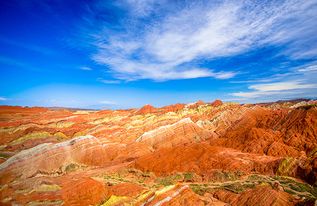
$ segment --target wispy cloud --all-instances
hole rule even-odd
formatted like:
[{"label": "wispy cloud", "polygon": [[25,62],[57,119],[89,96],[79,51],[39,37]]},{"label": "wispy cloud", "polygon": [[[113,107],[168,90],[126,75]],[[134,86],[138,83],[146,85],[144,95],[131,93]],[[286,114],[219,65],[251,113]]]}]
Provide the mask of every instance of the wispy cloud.
[{"label": "wispy cloud", "polygon": [[98,81],[105,84],[119,84],[122,82],[119,80],[110,80],[99,78],[96,80]]},{"label": "wispy cloud", "polygon": [[309,66],[300,68],[300,69],[297,70],[300,72],[306,72],[304,73],[308,72],[308,73],[312,72],[316,73],[315,72],[317,73],[317,65],[311,65]]},{"label": "wispy cloud", "polygon": [[234,93],[231,95],[238,97],[246,98],[251,99],[249,98],[266,97],[264,96],[279,94],[277,95],[294,94],[303,93],[302,90],[305,89],[317,89],[317,84],[308,84],[298,81],[290,81],[286,82],[280,82],[264,84],[257,84],[249,86],[250,91],[246,92],[240,92]]},{"label": "wispy cloud", "polygon": [[249,89],[253,89],[259,91],[265,92],[272,91],[281,91],[298,89],[317,88],[317,84],[309,84],[303,83],[299,81],[291,81],[289,82],[281,82],[265,84],[258,84],[250,86]]},{"label": "wispy cloud", "polygon": [[145,17],[149,15],[154,12],[155,12],[155,9],[157,9],[159,5],[167,1],[163,0],[159,1],[155,0],[124,0],[118,3],[118,4],[123,7],[126,7],[130,11],[132,15],[139,17]]},{"label": "wispy cloud", "polygon": [[4,101],[8,100],[8,99],[4,97],[0,97],[0,101]]},{"label": "wispy cloud", "polygon": [[[238,92],[231,93],[231,95],[240,98],[240,100],[254,100],[258,99],[265,100],[273,100],[279,99],[283,97],[295,98],[302,97],[309,97],[316,98],[317,84],[317,70],[317,66],[314,62],[309,64],[298,67],[291,68],[290,71],[284,74],[274,75],[270,77],[266,77],[265,83],[258,83],[262,81],[254,81],[250,80],[249,83],[255,83],[250,85],[249,85],[247,90]],[[241,83],[247,83],[246,81]]]},{"label": "wispy cloud", "polygon": [[[218,68],[206,68],[200,66],[200,60],[210,60],[221,57],[226,57],[240,54],[255,48],[270,45],[284,45],[285,49],[281,53],[292,58],[308,58],[317,55],[317,35],[317,19],[316,15],[317,7],[315,0],[299,1],[292,0],[286,1],[244,1],[204,2],[198,1],[190,4],[174,5],[158,1],[130,0],[120,4],[125,9],[129,9],[130,15],[123,15],[120,25],[109,29],[106,21],[101,18],[89,19],[89,22],[95,22],[99,29],[91,31],[91,43],[97,52],[91,57],[94,61],[109,68],[113,73],[115,78],[127,80],[150,79],[160,81],[176,79],[185,79],[207,77],[226,79],[234,77],[237,73],[233,67],[231,71]],[[102,9],[94,9],[93,16],[102,15]]]},{"label": "wispy cloud", "polygon": [[92,71],[92,68],[91,67],[83,66],[79,68],[81,69],[80,70],[88,71]]},{"label": "wispy cloud", "polygon": [[107,100],[103,100],[99,102],[100,104],[105,105],[115,105],[116,103],[112,101]]}]

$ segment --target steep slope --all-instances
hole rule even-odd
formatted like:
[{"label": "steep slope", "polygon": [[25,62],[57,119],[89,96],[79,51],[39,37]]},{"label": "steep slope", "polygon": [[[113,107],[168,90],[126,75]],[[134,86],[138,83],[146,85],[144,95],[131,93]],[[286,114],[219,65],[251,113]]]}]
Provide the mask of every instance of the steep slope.
[{"label": "steep slope", "polygon": [[[287,109],[279,110],[273,110],[266,108],[255,106],[256,107],[245,108],[241,111],[237,113],[231,112],[226,112],[219,117],[220,119],[210,127],[217,127],[216,132],[221,134],[219,139],[214,142],[216,144],[234,148],[247,152],[277,156],[291,156],[295,157],[300,156],[300,152],[303,151],[307,153],[311,152],[317,145],[316,133],[317,123],[317,109],[314,107],[307,110],[299,108],[291,110]],[[227,119],[236,120],[228,123]],[[223,131],[222,127],[226,127],[227,129]],[[220,121],[223,125],[216,123]]]}]

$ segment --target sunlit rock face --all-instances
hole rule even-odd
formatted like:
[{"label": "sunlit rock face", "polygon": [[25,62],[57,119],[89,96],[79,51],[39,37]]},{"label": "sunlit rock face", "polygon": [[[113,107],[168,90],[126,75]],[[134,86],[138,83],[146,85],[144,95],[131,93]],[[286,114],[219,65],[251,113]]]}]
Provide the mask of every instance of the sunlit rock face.
[{"label": "sunlit rock face", "polygon": [[[66,141],[54,144],[52,143],[48,143],[40,144],[32,148],[24,150],[11,157],[0,165],[0,173],[2,177],[9,176],[23,178],[29,178],[37,175],[48,174],[62,173],[69,165],[74,164],[90,166],[100,166],[112,160],[116,152],[121,150],[120,149],[125,146],[118,143],[103,142],[95,137],[89,135],[87,136],[82,136]],[[0,180],[5,182],[5,177]]]},{"label": "sunlit rock face", "polygon": [[143,115],[148,113],[152,113],[156,112],[156,108],[151,105],[148,105],[148,104],[144,106],[135,112],[137,113],[135,114],[142,114],[140,115],[144,114]]},{"label": "sunlit rock face", "polygon": [[215,100],[211,103],[200,101],[188,104],[176,104],[158,108],[148,105],[139,109],[121,110],[104,110],[100,111],[35,108],[0,106],[0,205],[178,205],[297,205],[313,205],[316,199],[317,163],[317,114],[316,101],[295,101],[242,105]]},{"label": "sunlit rock face", "polygon": [[219,106],[223,105],[223,102],[220,100],[218,99],[214,101],[211,103],[211,105],[216,107]]},{"label": "sunlit rock face", "polygon": [[215,136],[213,133],[206,130],[200,127],[189,118],[184,118],[173,124],[167,125],[162,126],[146,132],[136,139],[136,142],[142,142],[150,145],[156,149],[158,148],[167,147],[171,148],[180,145],[189,143],[200,142]]}]

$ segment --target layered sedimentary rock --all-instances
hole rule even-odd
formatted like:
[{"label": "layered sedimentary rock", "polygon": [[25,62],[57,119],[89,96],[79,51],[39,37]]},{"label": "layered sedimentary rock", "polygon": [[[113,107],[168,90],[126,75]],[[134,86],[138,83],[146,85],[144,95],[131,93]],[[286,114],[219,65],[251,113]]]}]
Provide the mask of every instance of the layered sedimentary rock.
[{"label": "layered sedimentary rock", "polygon": [[112,160],[116,155],[125,145],[114,143],[110,143],[106,141],[102,141],[92,136],[82,136],[63,142],[54,144],[52,143],[46,143],[38,145],[30,149],[24,150],[11,157],[0,166],[0,176],[2,177],[0,183],[5,183],[18,177],[21,178],[29,178],[37,175],[61,173],[66,170],[69,165],[73,164],[89,166],[100,166],[105,164]]},{"label": "layered sedimentary rock", "polygon": [[135,114],[141,114],[141,115],[143,114],[152,113],[156,111],[156,108],[151,105],[148,105],[148,104],[144,106],[135,112],[137,113]]},{"label": "layered sedimentary rock", "polygon": [[220,100],[218,99],[214,101],[210,104],[215,107],[220,106],[224,103]]},{"label": "layered sedimentary rock", "polygon": [[313,150],[317,145],[316,133],[317,117],[317,111],[315,107],[308,109],[299,108],[292,110],[287,109],[283,110],[274,110],[257,106],[253,107],[243,108],[239,112],[239,108],[235,108],[234,110],[227,110],[213,121],[209,127],[215,128],[216,132],[222,137],[218,142],[220,144],[239,149],[247,152],[251,152],[276,156],[299,156],[300,151],[309,152]]},{"label": "layered sedimentary rock", "polygon": [[142,205],[297,205],[313,205],[316,199],[317,163],[317,114],[316,101],[304,100],[242,105],[235,103],[225,103],[219,100],[209,103],[201,101],[190,104],[176,104],[158,108],[148,105],[140,109],[118,110],[105,110],[99,111],[16,107],[0,106],[0,205]]},{"label": "layered sedimentary rock", "polygon": [[217,191],[214,196],[223,201],[230,203],[230,205],[236,205],[234,206],[245,205],[257,205],[261,206],[270,205],[278,205],[283,206],[296,205],[299,201],[286,192],[282,191],[279,191],[274,189],[269,186],[259,186],[254,189],[246,191],[240,194],[236,194],[232,192],[228,191]]},{"label": "layered sedimentary rock", "polygon": [[189,118],[184,118],[174,124],[162,126],[150,131],[146,132],[136,139],[136,142],[142,142],[150,145],[156,149],[164,147],[168,147],[170,148],[174,147],[178,145],[183,145],[188,143],[199,142],[203,141],[210,138],[215,137],[215,134],[207,131],[200,127]]},{"label": "layered sedimentary rock", "polygon": [[177,172],[191,172],[211,178],[215,170],[238,171],[245,173],[250,173],[254,172],[273,175],[276,171],[282,159],[274,157],[243,153],[233,149],[211,146],[207,144],[190,144],[192,145],[181,146],[165,149],[161,149],[148,155],[143,156],[136,160],[135,167],[143,171],[152,171],[159,175],[165,175]]}]

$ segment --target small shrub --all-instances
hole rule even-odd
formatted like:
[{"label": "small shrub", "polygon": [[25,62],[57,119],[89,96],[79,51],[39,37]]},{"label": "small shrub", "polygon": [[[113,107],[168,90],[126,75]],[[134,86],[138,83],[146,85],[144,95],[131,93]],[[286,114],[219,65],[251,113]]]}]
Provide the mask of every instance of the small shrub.
[{"label": "small shrub", "polygon": [[296,166],[297,160],[294,158],[290,157],[286,157],[285,159],[280,162],[282,163],[280,163],[278,168],[276,174],[282,176],[290,176],[290,175],[293,171],[294,167]]},{"label": "small shrub", "polygon": [[239,193],[243,192],[248,189],[256,187],[255,186],[255,185],[251,183],[249,184],[234,183],[234,184],[223,185],[222,188],[230,191],[235,193]]},{"label": "small shrub", "polygon": [[189,172],[188,173],[184,173],[184,180],[185,182],[189,182],[193,180],[193,178],[194,174]]},{"label": "small shrub", "polygon": [[79,168],[79,165],[72,163],[68,165],[65,167],[65,172],[67,173],[75,171]]},{"label": "small shrub", "polygon": [[6,159],[10,157],[10,155],[5,153],[0,153],[0,158],[5,158]]},{"label": "small shrub", "polygon": [[300,108],[298,109],[308,110],[312,108],[317,107],[317,104],[308,104],[310,105],[305,105],[297,108]]},{"label": "small shrub", "polygon": [[158,178],[156,181],[158,184],[165,186],[173,185],[174,184],[178,181],[182,179],[182,176],[179,174],[175,174],[177,175],[174,175],[163,177]]},{"label": "small shrub", "polygon": [[284,189],[284,190],[284,191],[290,194],[295,195],[297,194],[292,190],[286,189]]},{"label": "small shrub", "polygon": [[168,178],[159,178],[157,182],[161,185],[166,186],[173,185],[173,183],[171,179],[167,177]]},{"label": "small shrub", "polygon": [[191,184],[190,187],[191,190],[197,194],[203,196],[208,190],[208,188],[203,185],[195,184]]},{"label": "small shrub", "polygon": [[240,177],[243,173],[240,171],[233,172],[217,170],[215,172],[214,170],[213,176],[213,180],[216,181],[233,181],[239,179]]}]

